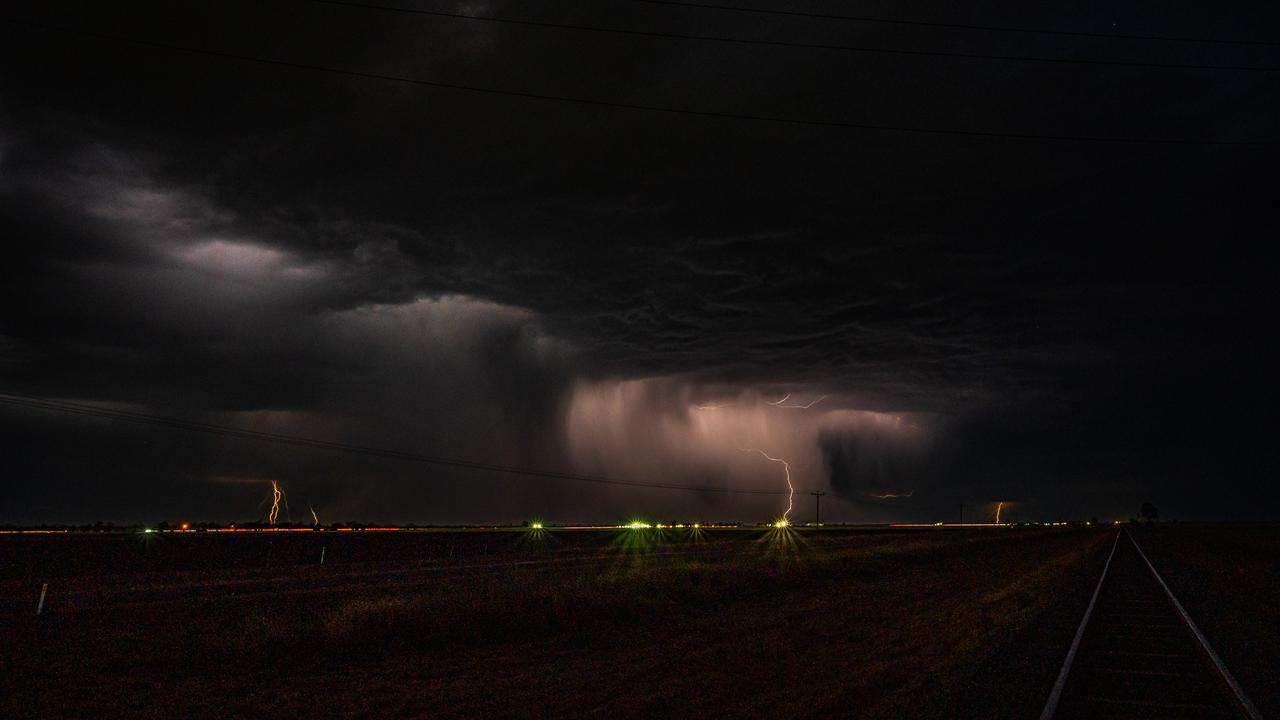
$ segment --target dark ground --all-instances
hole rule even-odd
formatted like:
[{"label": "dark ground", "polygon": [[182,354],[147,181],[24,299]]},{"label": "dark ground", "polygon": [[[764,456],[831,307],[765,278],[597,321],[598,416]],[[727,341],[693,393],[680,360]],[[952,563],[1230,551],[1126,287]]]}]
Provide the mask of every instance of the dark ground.
[{"label": "dark ground", "polygon": [[[737,715],[892,717],[1026,717],[1038,714],[1110,546],[1111,529],[999,529],[961,531],[772,533],[755,530],[704,531],[697,541],[677,532],[554,532],[539,538],[523,533],[307,534],[270,537],[163,536],[144,543],[129,536],[0,539],[0,611],[4,616],[0,713],[6,717],[230,717],[262,715],[341,717],[577,717],[726,712]],[[37,622],[31,613],[40,581],[51,582],[47,613]],[[319,544],[327,545],[325,567],[317,565]]]}]

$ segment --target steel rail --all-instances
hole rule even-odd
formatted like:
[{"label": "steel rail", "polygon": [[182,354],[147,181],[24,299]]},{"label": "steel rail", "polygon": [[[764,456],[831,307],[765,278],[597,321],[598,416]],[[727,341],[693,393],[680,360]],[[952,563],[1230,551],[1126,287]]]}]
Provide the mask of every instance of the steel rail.
[{"label": "steel rail", "polygon": [[1040,720],[1052,720],[1056,711],[1070,671],[1101,590],[1107,575],[1119,541],[1120,531],[1117,531],[1116,537],[1101,575],[1072,642],[1045,706],[1040,716]]},{"label": "steel rail", "polygon": [[1263,720],[1263,717],[1218,655],[1212,648],[1206,638],[1164,581],[1131,534],[1125,531],[1145,564],[1163,590],[1176,611],[1196,639],[1201,649],[1206,653],[1220,677],[1230,689],[1236,701],[1250,720]]}]

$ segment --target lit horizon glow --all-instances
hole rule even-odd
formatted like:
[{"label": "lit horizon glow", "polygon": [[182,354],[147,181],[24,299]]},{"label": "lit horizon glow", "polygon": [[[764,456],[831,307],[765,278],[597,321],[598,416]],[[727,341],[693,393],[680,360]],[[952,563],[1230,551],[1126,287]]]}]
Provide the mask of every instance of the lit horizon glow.
[{"label": "lit horizon glow", "polygon": [[[780,506],[767,494],[696,497],[697,513],[718,512],[728,517],[773,518],[790,505],[789,521],[801,508],[795,504],[794,494],[823,489],[856,502],[832,505],[833,520],[860,521],[884,519],[885,511],[856,503],[857,498],[888,489],[895,496],[910,497],[921,488],[905,492],[893,488],[896,477],[855,479],[853,487],[840,488],[832,476],[830,438],[856,440],[860,457],[874,471],[883,457],[902,458],[929,451],[941,419],[929,413],[894,413],[841,407],[835,396],[813,397],[811,409],[780,410],[797,395],[764,397],[753,387],[701,382],[678,376],[574,382],[566,402],[563,436],[569,464],[576,472],[620,478],[670,477],[673,483],[719,485],[756,490],[778,487],[772,470],[740,451],[747,447],[767,449],[769,458],[785,459],[791,471],[787,503]],[[652,516],[681,516],[689,512],[689,500],[678,494],[654,494],[647,497],[643,511]],[[635,509],[634,496],[625,490],[600,489],[605,511],[624,513]]]}]

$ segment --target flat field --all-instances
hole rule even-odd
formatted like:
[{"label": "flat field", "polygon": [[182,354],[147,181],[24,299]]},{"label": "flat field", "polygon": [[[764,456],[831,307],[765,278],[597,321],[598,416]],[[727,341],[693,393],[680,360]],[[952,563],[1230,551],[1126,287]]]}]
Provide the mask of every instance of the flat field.
[{"label": "flat field", "polygon": [[[604,717],[725,713],[737,716],[830,717],[1025,717],[1038,715],[1116,533],[1112,528],[874,530],[826,529],[691,529],[320,533],[0,536],[0,717],[426,717]],[[40,585],[50,584],[43,616],[33,613]]]}]

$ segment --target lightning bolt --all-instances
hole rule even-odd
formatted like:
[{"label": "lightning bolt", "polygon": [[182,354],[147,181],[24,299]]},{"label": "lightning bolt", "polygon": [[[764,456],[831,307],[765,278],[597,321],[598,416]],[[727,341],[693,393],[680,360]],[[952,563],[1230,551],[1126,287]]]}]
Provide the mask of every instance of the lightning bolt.
[{"label": "lightning bolt", "polygon": [[[790,408],[807,409],[812,407],[825,399],[827,396],[823,395],[805,404],[787,402],[791,397],[792,393],[788,393],[780,399],[775,401],[763,401],[768,405],[783,408]],[[709,403],[692,405],[691,408],[698,411],[717,410],[738,404],[735,402],[730,402],[726,403]]]},{"label": "lightning bolt", "polygon": [[789,524],[789,514],[793,511],[794,488],[791,480],[789,463],[781,458],[776,458],[769,455],[762,450],[755,448],[738,448],[744,452],[753,452],[758,453],[771,462],[779,463],[783,465],[789,492],[788,499],[788,506],[780,521],[782,527]]},{"label": "lightning bolt", "polygon": [[867,493],[868,497],[880,499],[911,498],[914,493],[914,489],[905,493],[901,493],[887,492],[879,494],[875,494]]},{"label": "lightning bolt", "polygon": [[278,516],[281,502],[285,498],[285,494],[281,489],[277,481],[271,480],[272,490],[272,506],[268,515],[268,523],[275,526]]},{"label": "lightning bolt", "polygon": [[808,409],[825,399],[826,394],[806,404],[790,403],[785,402],[791,397],[791,393],[789,393],[779,400],[765,403],[776,407]]},{"label": "lightning bolt", "polygon": [[318,517],[315,512],[312,506],[309,503],[308,508],[313,518],[313,528],[319,525]]},{"label": "lightning bolt", "polygon": [[999,502],[997,508],[995,519],[995,524],[998,525],[1000,524],[1000,520],[1003,502]]}]

